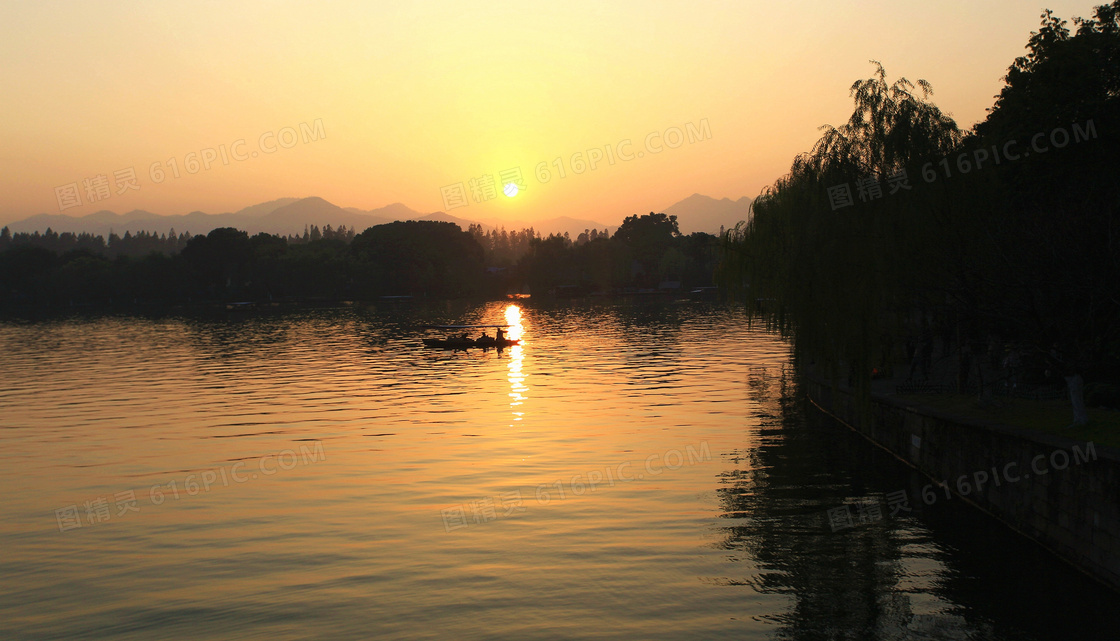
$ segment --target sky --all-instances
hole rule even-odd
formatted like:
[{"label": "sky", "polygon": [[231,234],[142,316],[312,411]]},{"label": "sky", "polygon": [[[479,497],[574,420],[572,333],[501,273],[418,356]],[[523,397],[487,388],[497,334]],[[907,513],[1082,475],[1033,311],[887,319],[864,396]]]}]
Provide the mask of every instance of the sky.
[{"label": "sky", "polygon": [[931,82],[934,102],[966,128],[983,119],[1013,58],[1020,55],[1045,6],[1066,19],[1091,15],[1095,2],[999,0],[980,2],[928,1],[587,1],[501,3],[380,1],[295,3],[271,2],[1,2],[0,16],[0,223],[45,213],[79,216],[106,209],[122,213],[139,208],[161,214],[220,213],[283,197],[319,196],[339,206],[372,209],[398,201],[422,213],[440,210],[468,219],[534,221],[565,215],[615,224],[628,214],[660,210],[696,192],[719,198],[753,197],[787,171],[794,156],[811,148],[824,124],[841,125],[851,113],[850,85],[875,71],[869,60],[881,61],[889,77]]}]

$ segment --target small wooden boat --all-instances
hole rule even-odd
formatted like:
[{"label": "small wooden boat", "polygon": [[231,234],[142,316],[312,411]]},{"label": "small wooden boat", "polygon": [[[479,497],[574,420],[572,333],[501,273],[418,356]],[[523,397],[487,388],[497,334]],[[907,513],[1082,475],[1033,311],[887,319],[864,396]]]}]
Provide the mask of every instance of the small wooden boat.
[{"label": "small wooden boat", "polygon": [[481,348],[483,349],[494,348],[500,349],[520,344],[520,340],[503,339],[499,340],[491,338],[491,340],[454,338],[443,339],[423,338],[423,344],[427,347],[445,349],[458,349]]},{"label": "small wooden boat", "polygon": [[427,325],[422,327],[426,329],[439,329],[449,334],[444,338],[423,338],[422,342],[427,347],[445,349],[493,348],[500,349],[520,344],[520,339],[499,338],[487,336],[477,339],[472,339],[465,333],[460,334],[459,330],[469,330],[494,328],[500,330],[506,329],[510,325]]}]

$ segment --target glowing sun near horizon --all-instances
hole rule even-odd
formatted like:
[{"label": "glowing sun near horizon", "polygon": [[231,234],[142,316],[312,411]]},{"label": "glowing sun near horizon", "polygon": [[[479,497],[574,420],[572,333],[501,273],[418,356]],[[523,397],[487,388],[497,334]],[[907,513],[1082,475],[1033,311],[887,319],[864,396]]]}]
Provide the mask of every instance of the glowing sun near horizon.
[{"label": "glowing sun near horizon", "polygon": [[506,184],[503,189],[505,195],[510,198],[514,197],[519,193],[519,189],[517,184],[511,182]]}]

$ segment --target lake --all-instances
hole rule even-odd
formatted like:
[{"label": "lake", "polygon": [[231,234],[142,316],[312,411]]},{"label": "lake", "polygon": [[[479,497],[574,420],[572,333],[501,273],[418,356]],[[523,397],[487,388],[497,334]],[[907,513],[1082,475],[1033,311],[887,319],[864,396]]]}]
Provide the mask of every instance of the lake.
[{"label": "lake", "polygon": [[[983,639],[1111,639],[1120,625],[1115,595],[955,498],[924,506],[917,491],[929,482],[842,426],[822,418],[799,395],[785,342],[728,306],[694,302],[469,304],[440,302],[220,316],[99,316],[0,323],[0,437],[5,464],[0,469],[0,639]],[[430,350],[420,346],[422,323],[508,323],[524,344],[499,352]]]}]

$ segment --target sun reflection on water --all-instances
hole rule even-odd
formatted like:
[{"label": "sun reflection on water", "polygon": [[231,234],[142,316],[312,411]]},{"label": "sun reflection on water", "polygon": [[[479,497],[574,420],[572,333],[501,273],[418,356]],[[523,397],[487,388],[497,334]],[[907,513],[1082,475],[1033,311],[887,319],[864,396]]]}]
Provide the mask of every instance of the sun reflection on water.
[{"label": "sun reflection on water", "polygon": [[519,307],[515,305],[509,305],[505,310],[505,320],[508,325],[507,336],[510,340],[517,340],[522,338],[523,333],[523,329],[521,311]]},{"label": "sun reflection on water", "polygon": [[[524,413],[521,408],[527,398],[528,387],[524,385],[525,376],[523,372],[523,346],[515,345],[510,348],[508,368],[508,381],[510,385],[510,406],[516,422],[522,420]],[[522,323],[521,311],[516,305],[509,305],[505,311],[505,316],[508,326],[507,337],[512,340],[522,339],[524,329]]]}]

